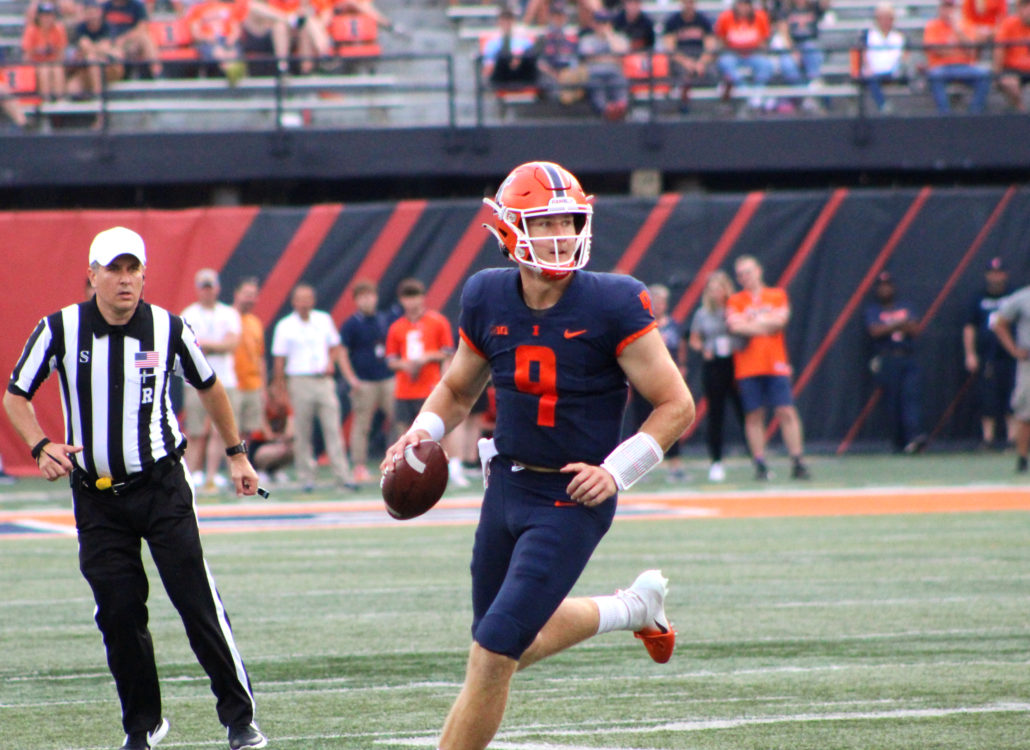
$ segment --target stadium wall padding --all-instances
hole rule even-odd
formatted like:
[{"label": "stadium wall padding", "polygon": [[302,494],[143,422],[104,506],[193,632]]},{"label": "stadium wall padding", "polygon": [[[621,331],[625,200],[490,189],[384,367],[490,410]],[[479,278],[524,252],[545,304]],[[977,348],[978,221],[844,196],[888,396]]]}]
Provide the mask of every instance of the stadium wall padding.
[{"label": "stadium wall padding", "polygon": [[[911,300],[924,316],[917,352],[924,369],[924,413],[926,426],[939,441],[976,439],[975,389],[965,387],[960,330],[990,257],[1001,256],[1009,267],[1013,288],[1030,282],[1030,191],[1019,185],[978,188],[923,188],[665,195],[657,198],[597,197],[591,270],[629,270],[645,283],[662,282],[671,288],[671,308],[681,321],[696,309],[705,275],[715,267],[731,269],[733,259],[748,252],[762,260],[768,283],[787,286],[793,306],[787,341],[795,371],[795,390],[808,441],[824,450],[886,445],[887,426],[879,408],[861,416],[874,390],[867,364],[871,350],[861,321],[875,275],[884,268],[895,274],[900,297]],[[5,247],[0,364],[9,374],[38,318],[84,297],[88,245],[94,233],[116,224],[139,230],[147,242],[148,260],[145,299],[178,312],[193,300],[193,273],[210,266],[222,274],[222,298],[229,302],[234,284],[246,276],[258,276],[264,284],[257,312],[269,327],[289,310],[289,292],[298,281],[315,285],[321,306],[341,322],[353,309],[349,291],[356,278],[372,278],[380,284],[382,305],[391,303],[399,280],[414,275],[427,283],[429,302],[456,322],[462,282],[476,270],[505,263],[494,241],[480,226],[488,216],[478,200],[433,200],[284,208],[233,207],[180,210],[0,212],[0,231]],[[32,470],[28,451],[5,419],[0,430],[0,454],[15,471]],[[62,421],[56,388],[46,383],[35,403],[45,430],[55,439],[61,435]],[[699,398],[698,362],[692,359],[688,380]],[[700,433],[694,430],[688,440],[700,443]]]}]

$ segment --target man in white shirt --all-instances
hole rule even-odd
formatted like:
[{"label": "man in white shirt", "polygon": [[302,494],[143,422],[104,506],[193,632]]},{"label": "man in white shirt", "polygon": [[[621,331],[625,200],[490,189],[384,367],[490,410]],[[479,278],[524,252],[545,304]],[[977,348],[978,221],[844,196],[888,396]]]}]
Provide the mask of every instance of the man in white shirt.
[{"label": "man in white shirt", "polygon": [[[233,307],[218,300],[220,285],[217,272],[209,267],[198,270],[195,276],[197,301],[186,308],[181,315],[194,332],[201,349],[227,391],[234,413],[239,411],[237,382],[233,354],[239,342],[242,325],[240,315]],[[186,466],[193,470],[194,483],[202,486],[202,491],[213,492],[219,485],[227,486],[227,481],[217,473],[226,447],[211,423],[195,389],[186,385],[184,396],[184,426],[188,441],[185,457]]]},{"label": "man in white shirt", "polygon": [[888,111],[888,104],[881,85],[901,78],[904,74],[907,61],[906,40],[902,32],[895,28],[895,10],[889,0],[882,0],[874,9],[874,23],[864,34],[864,52],[861,65],[861,74],[878,111],[883,112]]},{"label": "man in white shirt", "polygon": [[307,493],[314,489],[315,471],[312,438],[315,417],[319,420],[331,469],[338,485],[349,490],[356,489],[344,450],[341,429],[341,409],[333,377],[334,366],[338,364],[345,378],[351,382],[356,379],[343,350],[337,327],[328,313],[315,309],[316,295],[314,288],[306,283],[294,288],[291,298],[293,312],[279,321],[275,326],[271,350],[273,357],[273,391],[278,399],[288,397],[293,410],[294,424],[294,453],[297,476]]}]

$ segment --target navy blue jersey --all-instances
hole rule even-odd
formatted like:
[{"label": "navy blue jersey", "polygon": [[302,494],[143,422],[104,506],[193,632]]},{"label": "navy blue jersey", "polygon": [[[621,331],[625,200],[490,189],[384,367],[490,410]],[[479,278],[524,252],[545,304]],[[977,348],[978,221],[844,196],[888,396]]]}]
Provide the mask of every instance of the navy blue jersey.
[{"label": "navy blue jersey", "polygon": [[523,302],[518,268],[483,270],[470,278],[463,289],[460,331],[464,341],[489,362],[496,394],[497,420],[494,436],[500,453],[518,462],[555,469],[576,460],[599,465],[619,442],[622,419],[627,399],[627,380],[616,359],[626,345],[656,326],[645,285],[628,276],[577,271],[558,303],[547,310],[532,310]]}]

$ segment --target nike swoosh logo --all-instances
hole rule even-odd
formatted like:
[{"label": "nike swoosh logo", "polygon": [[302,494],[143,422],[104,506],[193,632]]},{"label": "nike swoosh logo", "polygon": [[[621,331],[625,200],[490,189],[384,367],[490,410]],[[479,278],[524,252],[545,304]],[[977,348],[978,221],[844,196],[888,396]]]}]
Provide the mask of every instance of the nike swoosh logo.
[{"label": "nike swoosh logo", "polygon": [[570,501],[554,500],[554,507],[573,507],[579,505],[576,501]]},{"label": "nike swoosh logo", "polygon": [[567,329],[564,332],[564,339],[571,339],[586,333],[588,329],[584,329],[575,331],[571,331]]}]

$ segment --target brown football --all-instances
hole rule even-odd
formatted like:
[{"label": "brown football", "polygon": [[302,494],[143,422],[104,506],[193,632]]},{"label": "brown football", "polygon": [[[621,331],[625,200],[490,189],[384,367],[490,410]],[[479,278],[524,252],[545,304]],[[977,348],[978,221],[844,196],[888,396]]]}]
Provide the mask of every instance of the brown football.
[{"label": "brown football", "polygon": [[448,457],[438,442],[430,440],[424,440],[406,448],[402,459],[394,463],[394,470],[384,474],[381,480],[381,490],[387,511],[394,519],[408,520],[426,513],[440,500],[446,488],[448,480]]}]

